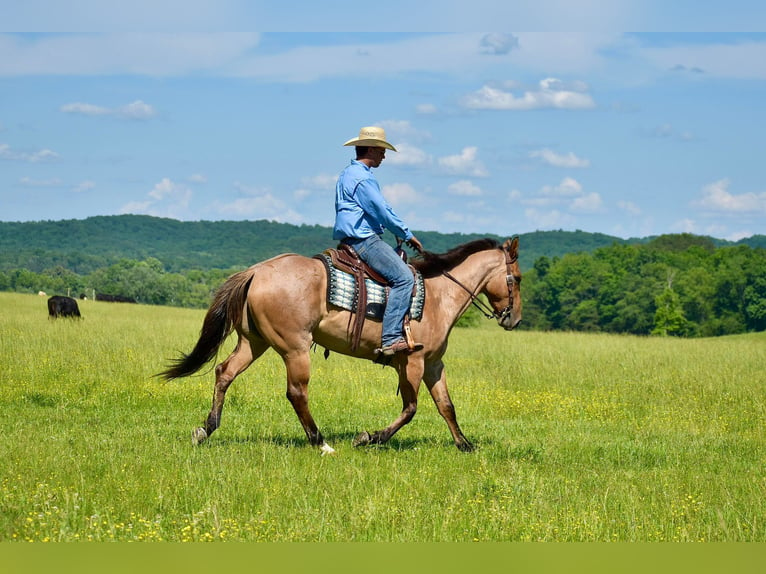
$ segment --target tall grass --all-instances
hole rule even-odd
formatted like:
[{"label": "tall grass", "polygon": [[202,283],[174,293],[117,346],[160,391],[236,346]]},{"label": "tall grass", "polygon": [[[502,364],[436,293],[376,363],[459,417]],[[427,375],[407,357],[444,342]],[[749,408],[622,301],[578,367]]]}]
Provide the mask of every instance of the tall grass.
[{"label": "tall grass", "polygon": [[0,402],[3,437],[0,441],[0,541],[149,540],[374,541],[765,541],[766,465],[764,438],[766,339],[765,334],[693,340],[530,332],[506,333],[492,325],[454,331],[446,360],[449,384],[463,430],[479,449],[470,455],[458,452],[424,388],[416,419],[383,447],[356,449],[350,445],[357,432],[385,427],[401,410],[393,371],[333,354],[325,361],[320,350],[313,356],[311,404],[315,418],[338,456],[322,457],[310,447],[284,393],[284,372],[280,359],[270,351],[237,380],[229,392],[222,427],[202,447],[191,447],[190,432],[208,413],[212,391],[212,373],[166,384],[153,377],[176,352],[192,348],[204,311],[82,301],[83,321],[48,320],[43,297],[0,293]]}]

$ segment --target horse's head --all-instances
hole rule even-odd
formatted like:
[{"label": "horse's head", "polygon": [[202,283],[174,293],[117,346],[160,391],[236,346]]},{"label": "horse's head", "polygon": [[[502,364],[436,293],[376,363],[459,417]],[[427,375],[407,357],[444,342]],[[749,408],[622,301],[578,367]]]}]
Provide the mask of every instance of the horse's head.
[{"label": "horse's head", "polygon": [[518,326],[522,318],[522,304],[520,290],[520,285],[522,277],[518,261],[518,247],[519,239],[516,237],[505,241],[501,248],[504,258],[502,265],[490,279],[483,290],[489,301],[499,325],[507,330],[511,330]]}]

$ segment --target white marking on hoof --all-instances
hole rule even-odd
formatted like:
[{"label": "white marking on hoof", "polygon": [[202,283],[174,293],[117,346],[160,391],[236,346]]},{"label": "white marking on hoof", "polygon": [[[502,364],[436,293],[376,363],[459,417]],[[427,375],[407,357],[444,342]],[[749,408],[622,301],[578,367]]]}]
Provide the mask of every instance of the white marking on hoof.
[{"label": "white marking on hoof", "polygon": [[199,427],[192,430],[192,444],[195,446],[202,444],[208,437],[207,433],[203,427]]},{"label": "white marking on hoof", "polygon": [[321,454],[321,456],[330,455],[335,455],[336,451],[326,443],[323,443],[320,448]]}]

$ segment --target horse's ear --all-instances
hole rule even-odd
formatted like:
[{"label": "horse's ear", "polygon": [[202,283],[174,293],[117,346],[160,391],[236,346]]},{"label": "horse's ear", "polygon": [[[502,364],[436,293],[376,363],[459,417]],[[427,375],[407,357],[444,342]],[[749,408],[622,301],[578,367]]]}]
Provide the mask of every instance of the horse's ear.
[{"label": "horse's ear", "polygon": [[518,257],[518,248],[519,240],[518,236],[511,239],[507,239],[503,245],[503,249],[509,252],[510,256],[514,259]]}]

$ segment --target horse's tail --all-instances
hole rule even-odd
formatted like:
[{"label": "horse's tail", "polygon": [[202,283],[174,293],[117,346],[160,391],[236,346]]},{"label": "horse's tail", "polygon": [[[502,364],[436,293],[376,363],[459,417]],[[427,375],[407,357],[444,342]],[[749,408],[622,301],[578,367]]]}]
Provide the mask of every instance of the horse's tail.
[{"label": "horse's tail", "polygon": [[204,319],[199,338],[193,350],[188,354],[181,354],[180,358],[171,361],[169,368],[157,375],[167,380],[184,377],[194,374],[215,357],[219,348],[236,326],[242,321],[248,290],[253,278],[253,271],[249,269],[233,275],[218,289]]}]

